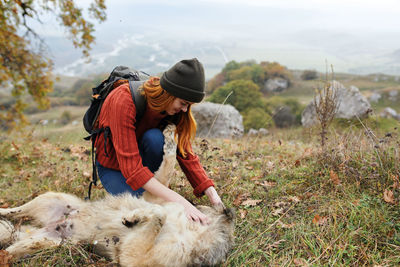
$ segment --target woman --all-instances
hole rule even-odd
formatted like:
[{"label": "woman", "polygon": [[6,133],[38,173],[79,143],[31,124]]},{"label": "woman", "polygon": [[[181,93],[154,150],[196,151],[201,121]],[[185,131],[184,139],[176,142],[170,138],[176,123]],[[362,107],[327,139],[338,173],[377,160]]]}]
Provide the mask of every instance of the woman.
[{"label": "woman", "polygon": [[190,141],[194,138],[196,131],[196,125],[191,112],[191,104],[200,102],[204,97],[205,78],[202,64],[197,59],[181,60],[162,75],[161,79],[156,77],[152,77],[144,83],[142,88],[147,104],[146,110],[140,121],[136,124],[136,109],[131,96],[128,83],[122,83],[109,94],[104,103],[99,118],[99,127],[109,127],[111,131],[111,142],[105,143],[104,135],[100,135],[95,142],[98,172],[103,186],[108,192],[114,195],[127,192],[139,197],[145,189],[152,194],[165,200],[180,203],[184,206],[187,217],[192,220],[203,223],[208,223],[208,218],[180,195],[159,182],[153,177],[155,172],[162,163],[164,138],[161,129],[166,120],[175,122],[178,139],[178,148],[177,159],[183,171],[194,189],[194,193],[198,198],[204,194],[208,196],[212,205],[222,205],[221,200],[214,187],[213,181],[208,178],[196,155],[192,151]]}]

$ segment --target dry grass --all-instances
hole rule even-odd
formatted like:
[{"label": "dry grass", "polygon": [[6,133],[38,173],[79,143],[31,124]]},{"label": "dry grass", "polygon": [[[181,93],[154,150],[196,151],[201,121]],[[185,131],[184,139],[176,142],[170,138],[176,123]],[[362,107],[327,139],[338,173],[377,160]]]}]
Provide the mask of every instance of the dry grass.
[{"label": "dry grass", "polygon": [[[346,127],[337,127],[329,132],[327,147],[328,154],[319,151],[316,130],[293,129],[287,130],[272,130],[270,135],[262,138],[256,137],[233,140],[213,139],[195,141],[194,148],[210,176],[215,180],[218,190],[227,206],[235,207],[237,211],[235,247],[223,266],[357,266],[368,265],[394,266],[400,264],[400,212],[398,208],[400,188],[398,181],[400,173],[400,146],[399,129],[394,129],[389,133],[350,126]],[[75,141],[72,137],[68,142],[45,140],[38,134],[34,133],[28,136],[1,137],[0,151],[1,155],[0,164],[0,206],[18,205],[31,199],[36,195],[50,190],[68,192],[85,197],[90,175],[89,144],[82,141],[76,131]],[[103,266],[108,263],[107,259],[96,257],[88,245],[73,247],[67,245],[53,250],[40,252],[13,265],[18,266]],[[177,170],[177,176],[171,187],[195,203],[207,203],[206,199],[195,199],[181,171]],[[94,199],[104,196],[104,190],[99,187],[93,190]],[[371,138],[371,132],[376,136]]]}]

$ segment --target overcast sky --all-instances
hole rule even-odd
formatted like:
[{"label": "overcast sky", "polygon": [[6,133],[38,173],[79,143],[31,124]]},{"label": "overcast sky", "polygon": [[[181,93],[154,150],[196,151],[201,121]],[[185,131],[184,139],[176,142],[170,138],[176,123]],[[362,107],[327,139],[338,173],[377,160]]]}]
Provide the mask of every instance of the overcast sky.
[{"label": "overcast sky", "polygon": [[[400,48],[400,2],[393,0],[243,0],[170,0],[166,1],[152,0],[107,0],[107,21],[96,26],[97,43],[94,47],[93,54],[104,53],[106,49],[116,49],[109,44],[130,36],[138,37],[161,46],[175,42],[202,43],[208,42],[218,48],[224,61],[252,59],[259,61],[277,61],[291,68],[325,69],[325,60],[335,65],[339,71],[348,71],[370,67],[386,66],[393,63],[392,69],[400,68],[392,54]],[[38,31],[47,36],[61,37],[64,32],[55,26],[54,20],[44,18],[44,25],[37,26]],[[91,0],[78,0],[79,5],[86,7]],[[56,60],[57,65],[66,62]],[[53,50],[56,59],[58,51]]]}]

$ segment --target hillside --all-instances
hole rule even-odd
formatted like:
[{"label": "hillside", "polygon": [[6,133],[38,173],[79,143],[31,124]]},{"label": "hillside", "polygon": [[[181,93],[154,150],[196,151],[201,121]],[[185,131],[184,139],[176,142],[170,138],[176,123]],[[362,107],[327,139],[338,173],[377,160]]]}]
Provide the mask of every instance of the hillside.
[{"label": "hillside", "polygon": [[[233,140],[215,139],[195,139],[194,148],[210,177],[214,179],[217,189],[226,205],[236,209],[235,245],[228,259],[222,266],[353,266],[367,265],[394,266],[400,264],[399,251],[400,246],[399,179],[399,128],[392,128],[390,133],[371,128],[376,139],[361,128],[351,125],[334,127],[329,133],[329,141],[324,153],[319,146],[318,129],[274,129],[265,137],[245,137]],[[2,134],[0,148],[1,157],[0,162],[0,206],[5,207],[19,205],[46,191],[71,192],[83,198],[86,194],[90,177],[89,143],[82,140],[84,134],[80,125],[61,128],[38,125],[23,133],[10,136]],[[71,245],[67,243],[55,249],[41,251],[16,262],[11,266],[106,266],[109,261],[94,254],[91,244]],[[172,188],[197,204],[207,204],[206,199],[195,199],[191,188],[178,167],[177,176],[173,178]],[[106,193],[100,185],[93,190],[94,200],[103,197]],[[372,126],[366,121],[366,127]]]}]

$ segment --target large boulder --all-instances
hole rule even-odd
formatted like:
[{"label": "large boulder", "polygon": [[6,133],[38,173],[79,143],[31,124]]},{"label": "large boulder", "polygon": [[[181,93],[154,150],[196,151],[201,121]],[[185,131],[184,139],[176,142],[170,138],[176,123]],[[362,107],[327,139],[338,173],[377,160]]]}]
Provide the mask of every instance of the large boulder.
[{"label": "large boulder", "polygon": [[295,116],[292,112],[290,107],[286,106],[283,106],[279,107],[275,110],[273,118],[276,127],[277,126],[279,128],[283,128],[293,126],[295,123]]},{"label": "large boulder", "polygon": [[387,107],[381,112],[380,116],[386,118],[393,118],[397,120],[400,120],[400,114],[397,113],[393,108]]},{"label": "large boulder", "polygon": [[[339,105],[338,110],[335,116],[337,118],[342,118],[349,119],[357,117],[357,116],[361,118],[368,116],[368,115],[371,110],[371,106],[366,97],[361,94],[358,88],[354,86],[350,86],[350,88],[346,88],[340,83],[336,81],[332,81],[332,85],[337,91],[338,101]],[[304,110],[302,114],[302,118],[301,121],[303,126],[310,126],[318,123],[313,99]]]},{"label": "large boulder", "polygon": [[223,138],[242,137],[244,130],[242,117],[237,109],[230,105],[225,105],[208,102],[202,102],[204,103],[197,104],[192,107],[192,112],[194,116],[197,123],[197,136],[201,137],[216,138]]},{"label": "large boulder", "polygon": [[289,83],[288,80],[278,77],[277,78],[273,78],[269,79],[265,82],[264,86],[262,89],[263,92],[280,92],[285,90],[289,87]]}]

